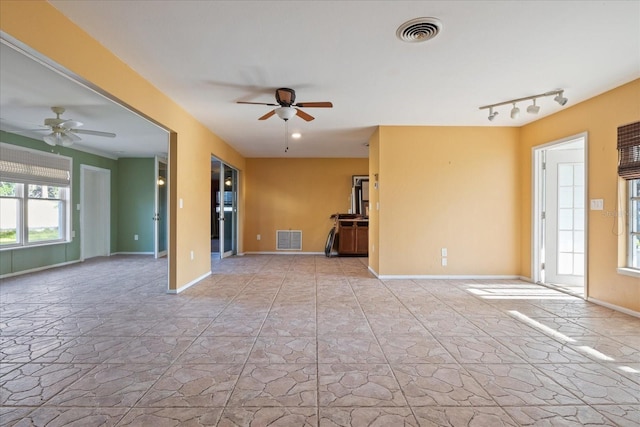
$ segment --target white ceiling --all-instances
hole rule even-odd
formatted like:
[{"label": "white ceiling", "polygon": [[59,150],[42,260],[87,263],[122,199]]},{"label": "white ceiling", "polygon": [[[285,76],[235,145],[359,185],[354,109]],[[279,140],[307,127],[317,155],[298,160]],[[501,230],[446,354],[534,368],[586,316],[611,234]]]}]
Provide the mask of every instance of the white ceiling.
[{"label": "white ceiling", "polygon": [[[366,143],[376,125],[519,126],[555,112],[640,77],[640,1],[170,1],[85,1],[51,0],[49,2],[246,157],[367,157]],[[238,105],[235,101],[274,102],[274,90],[279,87],[295,88],[298,101],[333,101],[334,109],[304,109],[317,119],[308,123],[295,116],[289,123],[289,130],[303,133],[300,141],[291,141],[289,153],[284,154],[284,123],[275,116],[265,121],[256,120],[272,108],[258,105]],[[548,98],[538,100],[541,111],[536,117],[525,112],[526,104],[519,105],[523,113],[517,121],[509,118],[510,105],[498,108],[500,115],[491,123],[481,106],[558,89],[563,88],[570,102],[563,108]],[[409,19],[426,16],[435,17],[443,22],[441,35],[425,43],[402,43],[394,36],[398,26]],[[75,105],[75,99],[27,97],[23,87],[11,101],[1,94],[2,117],[33,103]],[[118,132],[117,123],[102,123],[103,113],[82,117],[92,104],[78,101],[78,109],[69,115],[92,129]],[[5,74],[4,56],[1,66]]]}]

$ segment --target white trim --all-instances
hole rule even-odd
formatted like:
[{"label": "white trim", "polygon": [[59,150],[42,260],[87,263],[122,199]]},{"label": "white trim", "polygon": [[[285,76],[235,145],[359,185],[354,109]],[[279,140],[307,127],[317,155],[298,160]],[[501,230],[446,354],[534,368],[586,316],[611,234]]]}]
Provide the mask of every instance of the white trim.
[{"label": "white trim", "polygon": [[368,266],[368,271],[373,274],[376,278],[379,278],[379,274],[374,270],[373,270],[371,266]]},{"label": "white trim", "polygon": [[587,301],[621,312],[632,316],[640,318],[640,312],[639,312],[609,303],[594,298],[588,297]]},{"label": "white trim", "polygon": [[618,274],[627,276],[640,278],[640,270],[631,268],[621,267],[616,269]]},{"label": "white trim", "polygon": [[584,228],[584,269],[583,273],[584,281],[584,296],[588,295],[589,235],[589,218],[590,214],[589,203],[589,166],[589,145],[588,132],[585,131],[574,135],[531,147],[531,234],[531,282],[536,283],[541,282],[540,271],[541,263],[540,259],[541,237],[541,231],[540,218],[542,199],[542,189],[539,187],[538,176],[541,169],[541,153],[558,145],[562,145],[575,140],[583,139],[584,167],[584,199],[585,203]]},{"label": "white trim", "polygon": [[87,172],[91,172],[106,178],[105,182],[107,187],[107,192],[106,197],[101,197],[106,207],[105,210],[107,212],[106,221],[108,228],[106,241],[104,242],[107,254],[111,254],[111,195],[112,191],[111,184],[111,170],[94,166],[82,164],[80,166],[80,192],[79,190],[80,204],[79,220],[80,224],[80,260],[84,261],[86,257],[86,251],[85,246],[86,238],[85,221],[86,201],[84,196],[85,188],[85,175]]},{"label": "white trim", "polygon": [[110,256],[119,255],[154,255],[154,252],[126,252],[123,251],[119,252],[112,252],[108,255]]},{"label": "white trim", "polygon": [[378,275],[377,277],[381,280],[408,279],[436,279],[469,280],[479,279],[480,280],[512,280],[521,278],[517,275]]},{"label": "white trim", "polygon": [[3,279],[30,273],[46,270],[50,269],[69,265],[81,262],[80,260],[72,260],[74,261],[69,261],[62,263],[44,266],[26,270],[22,270],[17,272],[8,273],[3,275],[0,275],[0,279]]},{"label": "white trim", "polygon": [[210,271],[205,274],[197,278],[183,286],[175,290],[168,289],[167,292],[169,294],[178,294],[183,291],[196,284],[202,280],[210,276],[213,273]]},{"label": "white trim", "polygon": [[297,251],[293,252],[281,251],[274,252],[270,251],[246,251],[248,252],[243,252],[243,254],[250,255],[325,255],[325,253],[323,252],[305,252]]}]

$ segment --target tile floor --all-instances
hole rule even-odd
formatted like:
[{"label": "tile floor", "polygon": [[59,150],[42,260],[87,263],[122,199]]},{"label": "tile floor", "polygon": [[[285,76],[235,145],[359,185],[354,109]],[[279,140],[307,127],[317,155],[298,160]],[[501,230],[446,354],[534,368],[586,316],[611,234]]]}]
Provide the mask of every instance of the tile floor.
[{"label": "tile floor", "polygon": [[0,326],[0,424],[10,426],[177,426],[539,426],[638,426],[640,422],[640,320],[547,288],[516,281],[466,280],[377,280],[368,273],[363,259],[265,255],[240,257],[212,262],[213,275],[177,296],[166,294],[166,261],[134,256],[91,260],[84,263],[2,280]]}]

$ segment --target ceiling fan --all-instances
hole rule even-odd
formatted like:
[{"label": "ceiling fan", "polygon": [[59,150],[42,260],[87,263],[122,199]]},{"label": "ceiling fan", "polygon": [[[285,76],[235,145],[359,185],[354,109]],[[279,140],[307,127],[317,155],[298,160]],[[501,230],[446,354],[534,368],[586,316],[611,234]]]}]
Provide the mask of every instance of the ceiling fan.
[{"label": "ceiling fan", "polygon": [[289,88],[278,88],[275,93],[276,103],[266,103],[256,102],[238,101],[239,104],[249,104],[275,106],[279,107],[272,110],[258,119],[259,120],[265,120],[271,117],[275,114],[286,122],[294,116],[296,115],[306,121],[311,121],[315,118],[298,108],[332,108],[333,106],[331,102],[309,102],[295,103],[296,95],[294,90]]},{"label": "ceiling fan", "polygon": [[56,106],[50,108],[56,116],[56,118],[46,118],[44,121],[44,126],[49,129],[32,129],[35,131],[50,131],[51,133],[43,137],[44,142],[53,146],[57,145],[70,146],[82,139],[76,134],[83,134],[113,138],[117,135],[114,133],[83,129],[79,129],[84,123],[70,119],[62,119],[60,116],[65,112],[65,108]]}]

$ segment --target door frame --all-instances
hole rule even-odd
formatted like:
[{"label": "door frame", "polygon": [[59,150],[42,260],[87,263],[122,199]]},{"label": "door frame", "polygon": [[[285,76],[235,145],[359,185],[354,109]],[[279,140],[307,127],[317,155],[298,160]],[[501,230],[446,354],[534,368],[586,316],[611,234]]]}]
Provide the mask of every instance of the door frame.
[{"label": "door frame", "polygon": [[110,243],[111,233],[111,170],[83,164],[80,164],[80,203],[76,206],[80,211],[80,261],[84,261],[86,257],[86,237],[85,220],[86,204],[84,195],[86,188],[85,177],[87,172],[100,174],[106,177],[107,195],[109,196],[100,198],[105,202],[103,208],[109,214],[105,216],[106,225],[108,229],[106,241],[104,243],[107,254],[109,257],[111,254],[111,247]]},{"label": "door frame", "polygon": [[[154,201],[154,256],[156,259],[167,255],[168,251],[168,234],[169,214],[168,201],[169,171],[167,158],[155,156],[155,164],[154,187],[155,190]],[[166,193],[165,200],[166,208],[165,206],[166,218],[162,218],[163,223],[165,226],[165,249],[161,251],[159,248],[160,236],[160,219],[158,219],[161,211],[159,207],[160,201],[159,192],[160,194],[160,186],[158,182],[160,175],[160,163],[165,164],[165,172],[166,176],[164,178],[165,182],[164,185]]]},{"label": "door frame", "polygon": [[531,243],[532,247],[531,266],[531,278],[534,283],[544,284],[542,280],[542,268],[541,253],[545,237],[542,214],[544,206],[544,194],[545,196],[544,184],[543,161],[544,153],[551,149],[578,139],[583,139],[584,183],[584,199],[585,203],[584,226],[584,270],[583,274],[584,280],[584,299],[588,298],[588,268],[589,264],[588,249],[589,202],[588,197],[589,192],[588,173],[588,161],[589,157],[588,152],[588,132],[583,132],[578,134],[532,147],[532,220]]},{"label": "door frame", "polygon": [[[211,157],[211,163],[215,162],[220,165],[218,190],[220,197],[220,213],[213,211],[210,214],[212,218],[217,215],[216,219],[218,224],[219,232],[219,259],[221,259],[238,254],[239,224],[239,203],[240,170],[224,161],[212,154]],[[233,213],[232,217],[234,218],[232,225],[232,246],[230,249],[224,248],[224,189],[224,175],[227,168],[232,171],[232,187],[234,195],[232,205]],[[210,206],[215,210],[215,200],[210,200]],[[210,235],[212,230],[208,230]],[[213,194],[211,197],[215,197]]]}]

